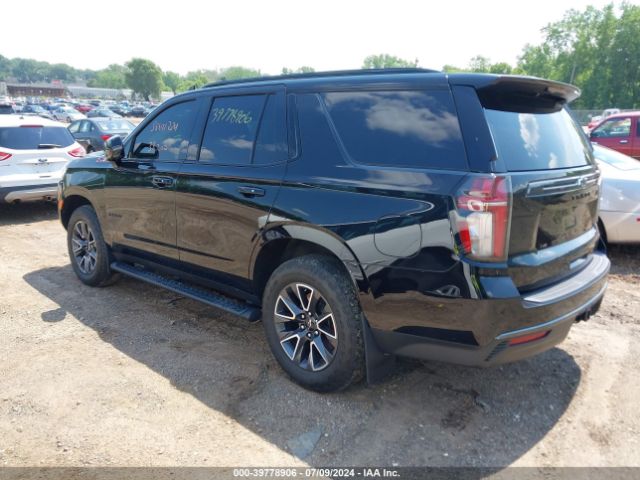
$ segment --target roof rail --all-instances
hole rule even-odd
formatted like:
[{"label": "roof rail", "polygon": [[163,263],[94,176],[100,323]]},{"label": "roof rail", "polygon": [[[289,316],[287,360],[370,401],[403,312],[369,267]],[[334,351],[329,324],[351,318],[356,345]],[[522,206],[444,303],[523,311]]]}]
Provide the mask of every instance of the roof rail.
[{"label": "roof rail", "polygon": [[293,79],[300,79],[326,77],[349,76],[367,75],[388,74],[430,73],[441,73],[436,70],[420,68],[384,68],[380,69],[365,69],[343,70],[302,73],[244,78],[235,80],[226,80],[209,83],[200,88],[207,88],[240,83],[248,83],[266,81],[273,81]]}]

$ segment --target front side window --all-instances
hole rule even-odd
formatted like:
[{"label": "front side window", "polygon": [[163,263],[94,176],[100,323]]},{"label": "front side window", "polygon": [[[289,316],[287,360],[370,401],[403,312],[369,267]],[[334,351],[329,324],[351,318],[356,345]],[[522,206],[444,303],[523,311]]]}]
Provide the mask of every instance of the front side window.
[{"label": "front side window", "polygon": [[196,111],[196,101],[188,101],[171,106],[164,110],[146,125],[144,129],[136,136],[130,158],[144,160],[153,160],[165,162],[176,162],[180,160],[181,153],[188,145]]},{"label": "front side window", "polygon": [[199,158],[199,162],[229,165],[249,165],[251,162],[256,134],[267,95],[248,95],[246,96],[222,97],[215,99],[210,111],[202,142]]},{"label": "front side window", "polygon": [[618,118],[614,119],[608,120],[592,132],[591,136],[597,138],[618,138],[627,137],[630,135],[631,125],[631,118]]},{"label": "front side window", "polygon": [[375,91],[331,92],[323,95],[326,107],[349,156],[358,163],[398,167],[431,168],[459,170],[466,169],[466,155],[459,124],[451,93],[445,90],[416,90],[412,91]]}]

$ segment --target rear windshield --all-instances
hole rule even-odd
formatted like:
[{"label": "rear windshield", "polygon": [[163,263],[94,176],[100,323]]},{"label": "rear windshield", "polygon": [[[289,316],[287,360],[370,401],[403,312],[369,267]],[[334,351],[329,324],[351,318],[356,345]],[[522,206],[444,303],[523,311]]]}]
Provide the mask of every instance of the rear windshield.
[{"label": "rear windshield", "polygon": [[66,128],[62,127],[39,127],[6,127],[0,128],[0,147],[18,150],[27,150],[40,148],[65,147],[72,145],[75,141]]},{"label": "rear windshield", "polygon": [[113,120],[95,121],[95,122],[102,131],[130,131],[134,128],[133,124],[126,120],[112,119]]},{"label": "rear windshield", "polygon": [[459,124],[451,93],[447,90],[417,91],[377,91],[331,92],[323,95],[326,107],[346,150],[355,162],[382,166],[467,170],[466,156]]},{"label": "rear windshield", "polygon": [[497,150],[498,156],[504,161],[508,171],[544,170],[568,168],[582,166],[589,164],[590,148],[584,135],[565,109],[551,113],[519,113],[485,109],[485,113]]}]

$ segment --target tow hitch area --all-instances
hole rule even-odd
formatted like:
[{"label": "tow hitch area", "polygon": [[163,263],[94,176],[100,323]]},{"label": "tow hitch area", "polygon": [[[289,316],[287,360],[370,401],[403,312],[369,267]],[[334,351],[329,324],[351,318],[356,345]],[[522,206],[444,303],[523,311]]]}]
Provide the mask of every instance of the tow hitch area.
[{"label": "tow hitch area", "polygon": [[586,321],[599,310],[600,307],[602,302],[602,298],[599,300],[594,304],[582,313],[577,316],[575,321],[578,322],[582,321]]}]

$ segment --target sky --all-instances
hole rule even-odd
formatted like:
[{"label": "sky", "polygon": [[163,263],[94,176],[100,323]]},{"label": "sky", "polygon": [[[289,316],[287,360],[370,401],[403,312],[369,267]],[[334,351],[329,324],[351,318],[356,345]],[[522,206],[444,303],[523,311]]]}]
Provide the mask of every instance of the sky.
[{"label": "sky", "polygon": [[574,8],[582,11],[588,4],[600,7],[610,2],[606,0],[537,0],[533,2],[486,0],[413,1],[397,0],[325,0],[321,1],[259,0],[172,0],[82,0],[3,0],[1,55],[8,57],[25,57],[55,63],[66,63],[78,68],[101,69],[112,63],[122,64],[134,57],[148,58],[164,69],[182,74],[199,69],[215,69],[238,65],[258,69],[265,74],[278,74],[283,67],[311,66],[317,70],[360,68],[365,57],[372,54],[386,53],[410,60],[418,59],[420,67],[440,69],[446,64],[464,67],[475,54],[489,57],[492,62],[504,61],[514,64],[526,43],[539,44],[543,38],[540,30],[549,23],[561,19],[565,11]]}]

